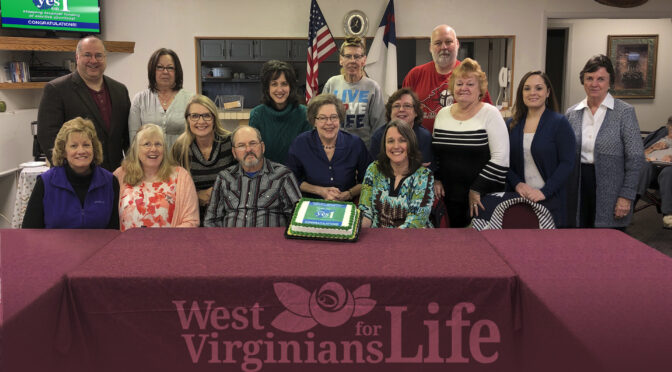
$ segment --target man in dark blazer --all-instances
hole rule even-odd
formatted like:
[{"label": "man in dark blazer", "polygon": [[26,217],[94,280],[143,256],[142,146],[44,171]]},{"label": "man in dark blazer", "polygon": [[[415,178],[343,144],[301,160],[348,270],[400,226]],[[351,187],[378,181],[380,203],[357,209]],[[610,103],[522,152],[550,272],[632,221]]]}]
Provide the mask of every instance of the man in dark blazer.
[{"label": "man in dark blazer", "polygon": [[127,150],[129,144],[128,131],[128,121],[130,102],[126,86],[104,75],[106,64],[106,52],[103,42],[95,36],[87,36],[79,41],[76,52],[76,71],[70,74],[51,81],[45,86],[38,113],[38,142],[50,161],[55,138],[63,123],[76,117],[88,118],[93,121],[103,149],[103,168],[113,171],[120,165],[123,158],[123,151]]}]

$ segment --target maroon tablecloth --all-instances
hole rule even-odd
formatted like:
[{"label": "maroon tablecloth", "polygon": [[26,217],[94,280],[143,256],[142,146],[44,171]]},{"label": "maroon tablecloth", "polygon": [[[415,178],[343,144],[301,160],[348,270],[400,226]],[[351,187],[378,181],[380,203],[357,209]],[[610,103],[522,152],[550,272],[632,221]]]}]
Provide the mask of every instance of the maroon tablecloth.
[{"label": "maroon tablecloth", "polygon": [[512,370],[516,364],[517,277],[478,232],[470,230],[443,230],[407,231],[375,229],[364,231],[356,244],[284,239],[282,229],[141,229],[124,233],[67,276],[69,295],[63,299],[72,316],[61,324],[59,339],[69,346],[68,353],[88,362],[84,370],[108,371],[153,370],[171,371],[220,370],[265,371],[338,371],[479,370],[497,371]]},{"label": "maroon tablecloth", "polygon": [[560,230],[554,231],[512,230],[482,232],[520,277],[522,297],[522,340],[527,370],[562,371],[590,370],[595,371],[672,371],[672,259],[618,231],[610,230]]},{"label": "maroon tablecloth", "polygon": [[46,350],[50,352],[45,355],[35,355],[31,361],[34,370],[47,370],[57,356],[52,353],[63,293],[63,278],[65,273],[73,269],[91,256],[100,248],[120,234],[117,230],[0,230],[0,276],[1,282],[0,293],[2,306],[0,313],[0,360],[5,368],[0,368],[3,371],[32,370],[27,368],[11,369],[22,365],[8,364],[14,355],[22,355],[27,350]]}]

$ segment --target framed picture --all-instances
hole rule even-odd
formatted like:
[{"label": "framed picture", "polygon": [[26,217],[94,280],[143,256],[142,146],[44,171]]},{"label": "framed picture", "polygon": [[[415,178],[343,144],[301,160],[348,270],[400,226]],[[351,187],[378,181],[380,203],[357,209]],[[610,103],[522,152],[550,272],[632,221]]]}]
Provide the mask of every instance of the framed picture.
[{"label": "framed picture", "polygon": [[655,98],[655,88],[657,57],[658,39],[658,35],[608,35],[608,55],[614,65],[615,73],[615,80],[612,95],[617,98],[637,98],[650,99]]}]

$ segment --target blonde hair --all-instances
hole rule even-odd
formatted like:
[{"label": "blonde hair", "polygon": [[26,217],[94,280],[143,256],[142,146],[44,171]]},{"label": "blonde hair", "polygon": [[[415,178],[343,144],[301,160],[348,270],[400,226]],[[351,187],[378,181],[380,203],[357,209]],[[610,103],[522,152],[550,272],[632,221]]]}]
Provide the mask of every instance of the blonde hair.
[{"label": "blonde hair", "polygon": [[470,58],[465,58],[453,71],[451,76],[449,80],[449,87],[451,91],[454,95],[454,89],[455,81],[459,78],[467,78],[473,76],[478,80],[480,92],[479,99],[483,97],[487,91],[488,81],[485,72],[482,71],[480,64],[476,61]]},{"label": "blonde hair", "polygon": [[194,104],[199,104],[207,108],[213,116],[213,129],[217,138],[224,139],[230,135],[230,132],[224,129],[220,121],[216,105],[214,103],[211,99],[203,95],[196,94],[192,97],[185,110],[185,130],[177,139],[170,152],[177,163],[187,170],[190,170],[190,161],[189,148],[195,139],[195,135],[191,131],[188,116],[190,112],[190,107]]},{"label": "blonde hair", "polygon": [[[128,152],[122,163],[122,168],[125,172],[123,182],[132,186],[135,186],[142,182],[144,177],[144,171],[139,159],[139,148],[143,138],[157,136],[165,148],[165,138],[163,130],[157,124],[143,124],[134,137]],[[169,151],[164,148],[162,161],[157,176],[162,181],[168,181],[174,170],[175,164]]]},{"label": "blonde hair", "polygon": [[64,123],[57,135],[55,141],[52,156],[52,164],[56,166],[63,166],[66,161],[66,154],[65,147],[70,134],[75,133],[83,133],[91,140],[93,148],[93,163],[97,165],[101,164],[103,160],[103,155],[102,146],[98,138],[93,122],[88,119],[84,119],[79,116]]}]

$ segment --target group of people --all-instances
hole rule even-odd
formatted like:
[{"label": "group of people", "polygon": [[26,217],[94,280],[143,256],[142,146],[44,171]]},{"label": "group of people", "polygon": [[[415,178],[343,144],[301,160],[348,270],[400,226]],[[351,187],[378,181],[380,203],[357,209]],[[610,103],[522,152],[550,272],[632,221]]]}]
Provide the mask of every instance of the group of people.
[{"label": "group of people", "polygon": [[296,203],[302,196],[358,203],[364,227],[432,227],[429,214],[439,198],[444,200],[451,227],[466,227],[484,208],[480,198],[487,193],[509,190],[548,207],[558,227],[623,227],[628,225],[644,156],[634,109],[607,93],[615,75],[610,60],[602,55],[591,58],[580,74],[587,98],[567,111],[566,116],[559,114],[555,94],[547,76],[539,70],[525,74],[518,87],[512,118],[508,126],[489,98],[486,76],[476,60],[457,61],[459,41],[453,29],[444,24],[433,29],[429,48],[433,61],[410,70],[401,87],[384,102],[378,83],[365,75],[366,47],[363,38],[347,38],[340,49],[341,74],[328,80],[322,93],[305,105],[300,104],[295,69],[286,62],[271,60],[262,67],[262,103],[251,111],[249,126],[242,125],[230,133],[222,127],[215,104],[208,98],[182,89],[182,70],[178,56],[171,49],[158,49],[148,62],[148,89],[137,94],[131,103],[124,85],[105,76],[105,45],[95,37],[85,37],[76,48],[76,72],[46,84],[38,116],[38,138],[53,167],[37,181],[22,227],[112,228],[127,229],[138,227],[219,227],[287,226]]}]

